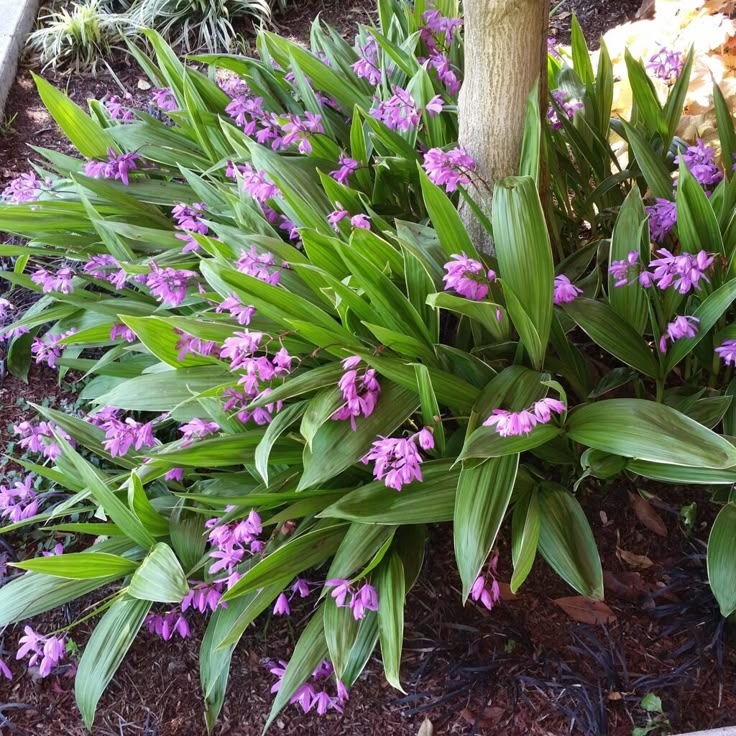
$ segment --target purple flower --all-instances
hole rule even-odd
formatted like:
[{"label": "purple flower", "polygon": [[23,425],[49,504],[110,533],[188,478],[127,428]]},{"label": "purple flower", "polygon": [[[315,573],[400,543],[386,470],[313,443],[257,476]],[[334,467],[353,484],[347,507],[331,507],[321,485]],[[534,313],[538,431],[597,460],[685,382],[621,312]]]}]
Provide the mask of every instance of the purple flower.
[{"label": "purple flower", "polygon": [[663,290],[672,285],[680,294],[686,294],[693,290],[699,289],[701,280],[711,283],[705,272],[712,269],[716,256],[703,250],[694,255],[685,253],[675,256],[669,250],[662,248],[656,251],[659,258],[651,260],[649,266],[652,270],[649,280]]},{"label": "purple flower", "polygon": [[42,190],[43,184],[34,172],[30,171],[19,175],[10,182],[5,188],[2,193],[2,199],[18,204],[37,200]]},{"label": "purple flower", "polygon": [[195,417],[187,423],[180,425],[179,430],[183,435],[182,447],[188,446],[195,440],[201,439],[220,430],[220,426],[215,422],[206,422],[199,418]]},{"label": "purple flower", "polygon": [[285,594],[281,593],[278,597],[274,606],[273,610],[273,614],[278,616],[285,615],[287,616],[290,615],[290,608],[288,600]]},{"label": "purple flower", "polygon": [[327,220],[331,227],[337,232],[339,231],[338,223],[345,218],[350,216],[348,210],[342,209],[341,203],[336,202],[337,209],[332,212],[328,215]]},{"label": "purple flower", "polygon": [[428,101],[425,107],[425,111],[427,112],[430,117],[434,117],[442,112],[444,108],[444,102],[440,95],[435,95]]},{"label": "purple flower", "polygon": [[369,36],[363,45],[358,44],[358,53],[360,58],[351,66],[357,77],[366,79],[371,85],[375,86],[379,84],[381,80],[381,72],[379,64],[379,49],[377,41],[373,36]]},{"label": "purple flower", "polygon": [[483,426],[494,426],[497,433],[502,437],[517,436],[529,434],[536,425],[548,423],[551,419],[552,413],[560,414],[565,411],[565,405],[560,401],[549,397],[536,402],[530,407],[518,412],[513,412],[501,409],[494,409],[491,416],[483,422]]},{"label": "purple flower", "polygon": [[434,68],[437,72],[438,78],[447,88],[450,95],[454,97],[460,89],[460,83],[448,57],[440,52],[432,52],[426,62],[430,68]]},{"label": "purple flower", "polygon": [[[370,450],[360,461],[366,464],[374,460],[373,476],[377,480],[383,480],[387,487],[400,491],[404,485],[417,481],[423,481],[420,467],[423,461],[417,446],[419,438],[419,433],[403,438],[392,438],[379,435],[379,439],[373,442]],[[422,440],[426,443],[426,434]]]},{"label": "purple flower", "polygon": [[374,369],[368,368],[361,373],[358,369],[361,359],[357,356],[352,356],[342,361],[344,372],[338,383],[345,403],[331,415],[331,419],[337,421],[350,419],[352,430],[356,431],[356,418],[362,416],[370,416],[373,412],[377,403],[381,388]]},{"label": "purple flower", "polygon": [[249,164],[235,166],[229,161],[226,171],[226,176],[233,178],[241,177],[243,190],[261,204],[265,204],[270,199],[277,197],[279,194],[279,190],[267,177],[264,170],[257,171]]},{"label": "purple flower", "polygon": [[124,324],[116,323],[112,327],[110,333],[110,340],[114,340],[121,339],[128,343],[132,343],[136,341],[137,337],[133,330]]},{"label": "purple flower", "polygon": [[371,226],[371,222],[369,217],[364,214],[357,214],[359,215],[352,216],[350,220],[351,226],[355,228],[370,230]]},{"label": "purple flower", "polygon": [[445,16],[437,9],[430,9],[423,13],[422,18],[424,25],[419,27],[420,33],[420,39],[432,50],[436,50],[436,36],[444,36],[444,44],[448,46],[452,44],[456,32],[463,24],[462,18],[452,18]]},{"label": "purple flower", "polygon": [[[368,583],[364,583],[357,591],[348,580],[344,579],[330,579],[325,582],[325,586],[333,588],[330,594],[338,608],[349,607],[355,620],[361,620],[365,618],[365,611],[378,611],[378,599],[376,589]],[[317,679],[328,676],[332,674],[332,667],[324,675],[317,669],[313,676]]]},{"label": "purple flower", "polygon": [[292,593],[296,595],[297,594],[302,598],[308,597],[310,593],[309,584],[303,579],[297,578],[291,587]]},{"label": "purple flower", "polygon": [[167,87],[163,88],[154,88],[151,94],[151,102],[165,112],[175,112],[178,108],[177,102],[173,92],[170,88]]},{"label": "purple flower", "polygon": [[455,290],[459,295],[474,301],[481,301],[487,296],[490,282],[497,280],[495,271],[486,268],[480,261],[470,258],[464,253],[451,255],[451,261],[445,263],[443,267],[447,272],[443,279],[445,283],[444,290]]},{"label": "purple flower", "polygon": [[216,307],[215,312],[220,313],[227,311],[242,326],[247,326],[256,312],[255,307],[251,305],[247,306],[243,305],[239,298],[236,295],[232,294],[226,298]]},{"label": "purple flower", "polygon": [[680,339],[688,339],[693,337],[697,334],[699,319],[693,316],[688,315],[684,316],[680,315],[666,326],[666,334],[661,336],[659,346],[660,352],[665,353],[667,348],[667,339],[673,342]]},{"label": "purple flower", "polygon": [[35,492],[32,487],[33,475],[29,475],[22,481],[16,481],[12,487],[0,485],[0,517],[8,519],[12,524],[34,516],[38,513],[38,503]]},{"label": "purple flower", "polygon": [[72,281],[74,277],[74,272],[69,268],[64,267],[54,273],[42,268],[37,269],[31,276],[31,280],[42,288],[43,293],[60,292],[64,294],[70,294],[74,292],[74,286]]},{"label": "purple flower", "polygon": [[662,243],[667,235],[676,223],[677,219],[677,215],[676,204],[669,200],[657,197],[655,205],[645,207],[649,218],[650,232],[652,239],[657,242]]},{"label": "purple flower", "polygon": [[[127,108],[119,97],[114,95],[106,99],[103,103],[109,114],[112,119],[121,120],[125,122],[133,120],[135,116],[132,111]],[[131,98],[130,94],[126,94],[125,96],[126,100]]]},{"label": "purple flower", "polygon": [[379,101],[377,107],[369,111],[371,115],[384,123],[389,129],[407,132],[413,128],[419,123],[421,116],[416,103],[412,96],[404,89],[398,86],[394,86],[392,96],[387,100]]},{"label": "purple flower", "polygon": [[681,51],[662,46],[657,53],[651,56],[647,65],[647,69],[651,70],[655,76],[669,84],[673,84],[681,72],[684,65],[684,56]]},{"label": "purple flower", "polygon": [[13,304],[8,300],[4,298],[0,298],[0,319],[6,317],[9,311],[14,309]]},{"label": "purple flower", "polygon": [[341,153],[339,156],[339,168],[330,172],[330,176],[338,182],[345,185],[350,175],[359,168],[359,162]]},{"label": "purple flower", "polygon": [[2,658],[0,658],[0,675],[9,680],[13,680],[13,676],[12,672],[8,666]]},{"label": "purple flower", "polygon": [[720,346],[715,348],[715,352],[719,355],[726,365],[736,365],[736,340],[730,339],[724,341]]},{"label": "purple flower", "polygon": [[45,363],[50,367],[54,368],[63,351],[68,346],[59,344],[63,340],[76,332],[76,328],[72,328],[66,332],[54,335],[48,333],[42,338],[35,337],[30,349],[35,358],[35,364]]},{"label": "purple flower", "polygon": [[254,245],[247,250],[243,249],[239,258],[236,264],[238,271],[247,275],[252,276],[268,284],[275,285],[279,283],[281,269],[289,268],[287,262],[282,262],[280,266],[276,264],[274,255],[269,252],[259,253]]},{"label": "purple flower", "polygon": [[[475,580],[470,592],[470,596],[473,601],[479,602],[489,610],[492,610],[495,605],[500,599],[500,587],[496,577],[496,570],[498,559],[498,554],[495,554],[488,566],[488,571],[485,575],[481,573]],[[491,582],[490,587],[486,579],[490,578]]]},{"label": "purple flower", "polygon": [[126,186],[129,184],[129,172],[137,168],[136,161],[141,157],[135,152],[118,155],[113,148],[108,148],[108,161],[103,161],[91,160],[84,165],[84,170],[87,175],[93,178],[103,178],[119,180]]},{"label": "purple flower", "polygon": [[73,446],[77,443],[62,429],[52,422],[41,421],[36,427],[26,420],[13,426],[13,434],[20,436],[19,444],[23,450],[38,453],[42,453],[44,457],[54,460],[62,453],[54,438],[54,433],[62,437]]},{"label": "purple flower", "polygon": [[612,261],[609,270],[614,282],[614,287],[621,287],[633,282],[637,278],[639,267],[639,251],[631,250],[625,259],[621,260]]},{"label": "purple flower", "polygon": [[688,146],[685,152],[683,152],[673,161],[676,163],[684,162],[688,169],[699,184],[704,187],[718,184],[723,179],[723,174],[715,160],[715,151],[711,146],[707,146],[703,143],[703,139],[698,138],[695,146]]},{"label": "purple flower", "polygon": [[152,295],[166,306],[171,307],[179,306],[185,298],[190,281],[197,278],[197,274],[189,269],[160,268],[156,262],[152,262],[150,273],[144,276],[146,285],[151,291]]},{"label": "purple flower", "polygon": [[[113,256],[106,254],[90,256],[88,262],[84,264],[83,268],[84,272],[96,278],[107,281],[115,285],[118,289],[122,289],[126,285],[127,275],[118,262]],[[114,273],[108,272],[109,267],[119,269]]]},{"label": "purple flower", "polygon": [[330,594],[335,601],[337,607],[345,607],[348,596],[352,597],[350,581],[346,579],[330,579],[325,582],[325,586],[334,588]]},{"label": "purple flower", "polygon": [[[261,551],[262,546],[257,538],[262,532],[262,525],[261,518],[255,510],[251,510],[246,518],[230,524],[222,524],[218,518],[211,518],[205,522],[205,528],[210,529],[208,539],[212,547],[208,555],[216,562],[209,567],[209,573],[214,574],[224,570],[228,576],[222,580],[229,589],[239,578],[236,568],[242,561],[246,554],[255,554]],[[232,511],[235,507],[227,506],[226,512]]]},{"label": "purple flower", "polygon": [[423,167],[429,178],[434,184],[444,187],[448,193],[455,191],[459,185],[466,185],[470,183],[469,172],[475,168],[475,163],[462,146],[458,146],[447,151],[437,148],[429,149],[424,156]]},{"label": "purple flower", "polygon": [[[564,114],[569,120],[573,120],[576,111],[584,107],[583,102],[570,97],[562,90],[552,90],[551,95]],[[559,118],[557,109],[554,105],[550,105],[547,113],[547,117],[553,130],[562,128],[562,123]]]},{"label": "purple flower", "polygon": [[366,583],[356,592],[351,606],[353,614],[354,620],[361,620],[365,618],[365,611],[372,611],[374,612],[378,610],[378,600],[377,593],[374,587]]},{"label": "purple flower", "polygon": [[133,447],[138,451],[145,447],[152,447],[156,444],[153,434],[153,422],[141,423],[129,417],[122,421],[114,416],[98,425],[105,431],[104,449],[112,456],[124,456]]},{"label": "purple flower", "polygon": [[262,97],[249,98],[247,87],[241,93],[234,95],[225,110],[233,119],[238,126],[242,127],[246,135],[252,136],[256,132],[257,128],[258,122],[264,118],[263,101]]},{"label": "purple flower", "polygon": [[547,37],[547,53],[558,61],[562,59],[556,45],[556,39],[552,37]]},{"label": "purple flower", "polygon": [[48,676],[63,658],[65,654],[65,637],[48,637],[38,634],[29,626],[24,626],[24,634],[19,641],[20,645],[15,658],[19,660],[29,655],[29,666],[39,665],[39,676],[43,678]]},{"label": "purple flower", "polygon": [[557,275],[554,280],[553,302],[557,305],[574,301],[581,292],[583,290],[572,284],[567,276],[563,275]]}]

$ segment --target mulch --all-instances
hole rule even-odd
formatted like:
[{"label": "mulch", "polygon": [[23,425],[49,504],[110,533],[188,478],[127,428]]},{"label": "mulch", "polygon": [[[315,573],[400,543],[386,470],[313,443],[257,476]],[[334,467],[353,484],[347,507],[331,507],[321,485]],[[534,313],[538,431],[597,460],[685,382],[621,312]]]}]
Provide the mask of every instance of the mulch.
[{"label": "mulch", "polygon": [[[277,719],[272,731],[285,736],[479,734],[494,736],[629,736],[634,727],[646,724],[646,716],[637,703],[650,691],[660,696],[674,732],[730,725],[736,721],[736,655],[708,588],[703,549],[714,511],[705,490],[646,485],[660,500],[654,506],[668,532],[663,538],[644,525],[627,498],[636,488],[619,480],[607,484],[592,482],[578,492],[598,543],[606,576],[607,603],[615,619],[604,625],[576,622],[554,600],[574,594],[540,559],[518,597],[508,595],[491,613],[472,604],[462,607],[449,525],[433,527],[423,572],[408,598],[402,677],[405,695],[386,685],[377,653],[353,689],[345,713],[318,718],[287,707]],[[196,653],[205,623],[194,618],[192,639],[166,642],[142,632],[99,705],[94,736],[202,736],[204,732]],[[289,657],[309,607],[285,619],[263,615],[246,633],[234,655],[227,698],[216,732],[216,736],[255,736],[260,733],[272,701],[269,660]],[[74,701],[72,679],[63,672],[44,681],[20,675],[11,684],[0,679],[0,733],[39,736],[85,735]],[[0,186],[27,167],[30,144],[68,151],[68,146],[44,110],[25,65],[20,71],[8,102],[7,115],[16,115],[10,130],[0,133]],[[59,387],[53,371],[34,367],[28,385],[7,376],[0,384],[0,451],[7,451],[10,425],[28,414],[19,398],[54,406],[69,400],[68,387]],[[551,34],[566,43],[571,15],[575,11],[590,42],[614,24],[633,19],[639,0],[563,0],[552,19]],[[372,12],[373,0],[345,4],[337,0],[315,0],[294,6],[275,20],[280,32],[304,40],[317,13],[347,36]],[[146,105],[148,93],[138,89],[139,70],[121,57],[109,61],[119,82],[103,66],[97,75],[44,73],[57,86],[66,87],[76,102],[128,90],[134,105]],[[73,620],[93,601],[84,599],[32,622],[43,631]],[[692,533],[681,528],[679,508],[698,499],[699,521]],[[510,579],[509,539],[500,540],[500,579]],[[72,633],[81,647],[92,629],[85,623]],[[12,630],[5,635],[6,647],[17,637]]]}]

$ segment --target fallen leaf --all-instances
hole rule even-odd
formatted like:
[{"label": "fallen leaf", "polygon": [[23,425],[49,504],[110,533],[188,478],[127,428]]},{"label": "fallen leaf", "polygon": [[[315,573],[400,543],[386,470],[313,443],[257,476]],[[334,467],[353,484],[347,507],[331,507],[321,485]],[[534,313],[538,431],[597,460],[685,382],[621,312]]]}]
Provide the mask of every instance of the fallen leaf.
[{"label": "fallen leaf", "polygon": [[599,513],[599,516],[603,525],[603,526],[607,526],[609,522],[608,517],[605,511],[601,510]]},{"label": "fallen leaf", "polygon": [[643,19],[650,19],[654,17],[655,13],[655,0],[643,0],[642,4],[635,14],[636,19],[640,20]]},{"label": "fallen leaf", "polygon": [[639,521],[647,528],[659,536],[664,537],[668,536],[668,530],[662,518],[659,514],[647,500],[637,493],[629,493],[629,498],[634,512]]},{"label": "fallen leaf", "polygon": [[622,547],[617,547],[617,557],[632,568],[641,569],[646,569],[654,565],[651,559],[644,555],[639,555],[621,548]]},{"label": "fallen leaf", "polygon": [[152,86],[151,83],[143,78],[139,78],[137,81],[137,89],[145,91],[150,90]]},{"label": "fallen leaf", "polygon": [[417,736],[433,736],[434,732],[434,728],[432,723],[429,719],[425,718],[421,725],[417,734]]},{"label": "fallen leaf", "polygon": [[603,581],[606,592],[623,599],[631,601],[637,601],[648,592],[639,572],[626,571],[616,574],[609,571],[603,571]]},{"label": "fallen leaf", "polygon": [[553,602],[561,608],[572,619],[583,623],[594,624],[600,624],[613,623],[617,620],[614,613],[605,603],[582,596],[572,596],[555,599]]},{"label": "fallen leaf", "polygon": [[466,707],[461,713],[461,717],[468,723],[482,729],[487,729],[493,727],[505,714],[505,709],[497,706],[485,707],[480,715],[475,713]]},{"label": "fallen leaf", "polygon": [[501,600],[506,601],[512,601],[517,599],[519,595],[512,592],[508,583],[503,582],[499,582],[499,586],[500,596]]},{"label": "fallen leaf", "polygon": [[623,699],[623,694],[617,691],[613,691],[608,694],[607,699],[610,701],[619,701]]}]

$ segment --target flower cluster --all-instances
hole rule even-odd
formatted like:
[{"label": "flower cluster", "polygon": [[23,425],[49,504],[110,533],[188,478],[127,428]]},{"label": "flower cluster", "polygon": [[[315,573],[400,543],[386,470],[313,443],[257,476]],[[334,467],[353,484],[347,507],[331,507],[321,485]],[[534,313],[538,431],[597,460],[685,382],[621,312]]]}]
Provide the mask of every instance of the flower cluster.
[{"label": "flower cluster", "polygon": [[178,269],[167,267],[162,268],[156,262],[152,262],[149,274],[142,275],[146,285],[156,299],[168,307],[177,307],[184,301],[190,282],[198,277],[194,271],[183,269]]},{"label": "flower cluster", "polygon": [[275,184],[269,180],[264,170],[257,171],[249,164],[236,165],[228,161],[225,173],[227,177],[235,179],[240,179],[242,184],[242,189],[260,204],[264,205],[267,201],[276,197],[279,195],[279,191]]},{"label": "flower cluster", "polygon": [[693,290],[699,290],[701,280],[710,283],[707,273],[713,270],[716,256],[702,249],[697,254],[683,253],[674,256],[668,249],[661,248],[655,252],[660,257],[650,261],[649,271],[640,264],[638,251],[630,251],[626,259],[611,262],[609,270],[615,281],[615,286],[620,287],[637,281],[641,286],[648,287],[654,285],[663,290],[673,286],[680,294],[686,294]]},{"label": "flower cluster", "polygon": [[180,425],[179,430],[183,436],[182,447],[190,445],[193,441],[201,439],[220,430],[220,426],[215,422],[206,422],[199,418],[195,417],[185,424]]},{"label": "flower cluster", "polygon": [[327,220],[336,233],[340,231],[338,223],[348,217],[352,228],[356,228],[370,230],[371,226],[370,218],[364,214],[358,214],[351,217],[348,210],[342,208],[342,206],[339,202],[335,202],[338,208],[328,215]]},{"label": "flower cluster", "polygon": [[[205,527],[210,530],[208,539],[212,547],[208,554],[214,561],[209,568],[209,573],[213,575],[224,571],[227,576],[217,582],[226,584],[228,589],[238,581],[241,575],[237,570],[238,565],[242,562],[246,554],[256,554],[262,551],[264,543],[258,539],[263,530],[260,515],[252,509],[246,518],[230,524],[223,524],[219,518],[211,518],[205,522]],[[227,506],[224,510],[228,512],[234,510],[233,506]]]},{"label": "flower cluster", "polygon": [[453,192],[461,185],[468,185],[471,181],[469,174],[475,167],[475,162],[461,145],[447,151],[437,148],[430,149],[426,152],[422,165],[430,180],[435,184],[444,188],[448,192]]},{"label": "flower cluster", "polygon": [[550,93],[557,105],[550,105],[548,109],[547,116],[551,127],[556,130],[562,128],[562,123],[558,114],[558,106],[561,110],[569,120],[573,120],[576,111],[584,107],[582,101],[570,97],[567,93],[562,90],[554,90]]},{"label": "flower cluster", "polygon": [[44,268],[38,268],[31,276],[31,280],[36,284],[42,287],[43,293],[60,292],[64,294],[71,294],[74,290],[74,286],[72,280],[74,277],[74,272],[69,267],[64,267],[53,273]]},{"label": "flower cluster", "polygon": [[255,314],[255,307],[251,305],[243,305],[237,295],[231,294],[222,301],[214,310],[218,313],[222,313],[226,311],[242,326],[247,326]]},{"label": "flower cluster", "polygon": [[[371,110],[371,115],[384,123],[389,129],[404,132],[408,132],[418,124],[421,118],[421,113],[416,102],[409,92],[395,84],[392,89],[393,93],[389,99],[379,101],[376,107]],[[425,109],[431,117],[440,113],[443,108],[443,103],[440,97],[436,95],[426,104]]]},{"label": "flower cluster", "polygon": [[191,633],[190,626],[185,614],[190,609],[198,611],[202,614],[215,611],[220,604],[223,587],[221,583],[212,583],[189,581],[189,590],[182,600],[178,607],[172,609],[165,613],[149,613],[145,621],[148,631],[159,636],[166,641],[170,640],[174,634],[178,634],[181,638],[188,638]]},{"label": "flower cluster", "polygon": [[436,9],[424,11],[423,18],[424,25],[419,28],[421,40],[429,51],[429,58],[418,57],[419,63],[426,63],[428,67],[436,70],[440,80],[447,88],[450,94],[454,96],[458,92],[460,84],[456,74],[452,68],[449,58],[440,47],[441,44],[445,49],[453,43],[456,33],[463,24],[463,20],[459,18],[451,18],[443,15]]},{"label": "flower cluster", "polygon": [[166,112],[172,112],[177,111],[178,107],[173,91],[167,87],[165,88],[153,88],[151,95],[151,100],[154,105]]},{"label": "flower cluster", "polygon": [[40,635],[29,626],[24,626],[24,634],[19,641],[20,645],[15,659],[19,660],[30,655],[29,666],[39,665],[38,673],[41,678],[47,677],[65,656],[65,637],[47,636]]},{"label": "flower cluster", "polygon": [[155,438],[153,434],[153,420],[145,423],[135,421],[130,416],[122,420],[118,417],[119,411],[109,407],[87,418],[90,423],[95,424],[104,430],[105,434],[104,448],[113,457],[126,455],[132,447],[138,452],[145,447],[153,447],[155,443]]},{"label": "flower cluster", "polygon": [[553,301],[555,305],[572,302],[582,293],[582,289],[574,285],[566,275],[562,274],[554,277]]},{"label": "flower cluster", "polygon": [[359,588],[354,587],[350,580],[336,578],[325,581],[325,586],[333,588],[330,594],[338,608],[349,607],[355,620],[365,619],[366,611],[378,611],[378,597],[375,588],[366,582]]},{"label": "flower cluster", "polygon": [[202,216],[207,208],[205,203],[200,202],[189,205],[182,203],[177,204],[172,210],[172,216],[176,222],[176,229],[184,231],[176,236],[187,243],[181,251],[185,253],[200,249],[197,241],[192,237],[192,233],[207,235],[209,231],[207,224],[202,220]]},{"label": "flower cluster", "polygon": [[416,433],[406,438],[392,438],[379,435],[379,439],[373,442],[370,451],[360,460],[365,464],[374,461],[373,475],[376,480],[383,480],[385,485],[398,491],[405,485],[415,481],[423,481],[420,465],[424,462],[417,445],[426,451],[434,448],[434,437],[430,428],[426,427]]},{"label": "flower cluster", "polygon": [[[123,101],[117,95],[113,95],[106,98],[103,103],[111,118],[115,120],[120,120],[123,122],[127,122],[135,119],[135,115],[130,109],[126,107]],[[129,100],[133,97],[128,93],[125,94],[125,99]]]},{"label": "flower cluster", "polygon": [[719,355],[726,365],[736,365],[736,340],[732,339],[724,341],[721,345],[715,348],[715,352]]},{"label": "flower cluster", "polygon": [[[500,587],[496,576],[498,560],[498,552],[492,558],[488,566],[488,572],[485,574],[481,573],[474,582],[470,592],[470,598],[474,601],[479,602],[490,611],[500,599]],[[489,587],[488,581],[489,577],[491,582]]]},{"label": "flower cluster", "polygon": [[16,481],[12,487],[0,484],[0,516],[7,519],[13,523],[32,517],[38,512],[38,501],[33,486],[33,475],[27,475],[23,481]]},{"label": "flower cluster", "polygon": [[684,56],[681,51],[662,46],[655,54],[651,56],[647,65],[647,69],[651,70],[655,76],[668,84],[673,84],[679,76],[684,65]]},{"label": "flower cluster", "polygon": [[553,413],[562,414],[566,409],[564,403],[556,399],[550,398],[545,398],[535,402],[530,407],[518,412],[513,412],[501,409],[494,409],[491,416],[483,422],[483,426],[493,426],[498,434],[503,437],[528,435],[537,424],[545,424],[550,421]]},{"label": "flower cluster", "polygon": [[359,60],[352,64],[352,68],[356,75],[360,78],[366,79],[371,85],[376,86],[381,82],[381,70],[379,64],[379,49],[377,41],[373,36],[369,36],[364,44],[356,43],[359,56]]},{"label": "flower cluster", "polygon": [[657,198],[655,204],[646,207],[646,211],[649,217],[649,221],[650,233],[653,240],[659,243],[663,242],[676,223],[677,219],[677,211],[675,202],[661,198]]},{"label": "flower cluster", "polygon": [[33,201],[37,200],[43,188],[43,183],[32,170],[21,174],[12,180],[5,188],[2,193],[2,199],[17,204]]},{"label": "flower cluster", "polygon": [[269,252],[264,252],[259,254],[255,246],[251,246],[248,250],[243,249],[236,263],[237,270],[247,275],[251,276],[271,285],[275,285],[279,283],[282,269],[288,269],[288,264],[284,262],[277,266],[275,256]]},{"label": "flower cluster", "polygon": [[276,600],[273,610],[273,615],[290,615],[291,611],[290,606],[290,601],[297,595],[301,598],[305,598],[309,596],[310,592],[309,584],[305,579],[297,578],[290,588],[291,595],[287,596],[285,592],[280,593]]},{"label": "flower cluster", "polygon": [[659,349],[661,353],[665,353],[667,348],[667,341],[675,342],[680,339],[688,339],[694,337],[698,331],[699,318],[687,315],[685,316],[679,315],[666,326],[665,334],[660,338]]},{"label": "flower cluster", "polygon": [[108,161],[89,160],[84,166],[84,173],[93,178],[102,178],[120,180],[126,187],[129,183],[129,174],[131,170],[137,169],[137,162],[140,157],[136,152],[132,152],[123,154],[117,154],[113,148],[108,148]]},{"label": "flower cluster", "polygon": [[52,422],[42,421],[35,426],[26,420],[13,426],[13,433],[20,437],[19,444],[23,450],[41,454],[54,462],[61,455],[61,449],[55,440],[54,434],[58,435],[74,446],[75,442],[62,428]]},{"label": "flower cluster", "polygon": [[350,420],[352,430],[356,431],[356,418],[362,416],[370,416],[375,408],[381,388],[374,369],[367,368],[361,373],[358,368],[362,359],[358,356],[352,356],[341,361],[344,372],[338,383],[345,403],[332,414],[331,419],[337,421]]},{"label": "flower cluster", "polygon": [[704,187],[716,185],[723,179],[723,173],[715,160],[715,151],[713,147],[705,145],[702,139],[698,138],[695,146],[690,146],[676,158],[674,162],[678,164],[682,161],[699,184]]},{"label": "flower cluster", "polygon": [[[324,687],[325,682],[331,678],[334,671],[330,661],[324,660],[312,673],[311,680],[301,685],[290,699],[290,704],[298,704],[305,713],[310,712],[313,708],[318,715],[325,715],[331,708],[342,713],[344,702],[348,700],[348,691],[339,679],[336,684],[336,696],[331,696]],[[270,666],[269,671],[278,678],[276,683],[271,688],[272,693],[278,692],[288,665],[286,661],[280,660]],[[314,685],[320,684],[320,690]]]},{"label": "flower cluster", "polygon": [[482,301],[489,293],[490,283],[496,280],[496,274],[492,269],[487,269],[480,261],[470,258],[464,253],[451,255],[452,260],[444,264],[443,268],[447,273],[442,277],[445,284],[444,290],[453,290],[462,296],[474,301]]},{"label": "flower cluster", "polygon": [[[127,280],[127,275],[125,271],[114,257],[108,254],[102,254],[98,255],[91,255],[83,267],[84,272],[95,278],[109,282],[118,289],[122,289],[125,285]],[[114,272],[110,269],[116,269]]]},{"label": "flower cluster", "polygon": [[31,347],[31,352],[35,357],[35,364],[45,363],[50,367],[55,367],[57,361],[61,356],[62,351],[68,346],[60,344],[62,340],[72,335],[76,332],[76,328],[72,328],[65,332],[57,334],[46,333],[43,338],[35,337]]},{"label": "flower cluster", "polygon": [[121,323],[114,323],[111,328],[110,333],[110,340],[114,341],[120,339],[124,340],[126,342],[131,343],[135,342],[137,338],[135,332],[129,327]]},{"label": "flower cluster", "polygon": [[203,340],[188,334],[178,329],[173,330],[179,337],[175,348],[179,351],[176,358],[181,362],[189,354],[208,357],[215,354],[219,350],[219,345],[214,341]]},{"label": "flower cluster", "polygon": [[342,153],[339,154],[339,168],[329,172],[331,177],[341,184],[346,184],[351,174],[358,169],[359,165],[358,161],[349,157]]}]

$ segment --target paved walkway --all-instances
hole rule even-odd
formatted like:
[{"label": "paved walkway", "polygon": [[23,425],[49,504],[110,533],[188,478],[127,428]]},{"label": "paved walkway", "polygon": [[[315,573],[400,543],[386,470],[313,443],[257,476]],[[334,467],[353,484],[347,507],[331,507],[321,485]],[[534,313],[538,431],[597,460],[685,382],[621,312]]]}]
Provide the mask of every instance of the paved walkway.
[{"label": "paved walkway", "polygon": [[14,82],[18,59],[25,43],[26,36],[31,29],[35,20],[40,0],[0,0],[0,119],[9,90]]}]

